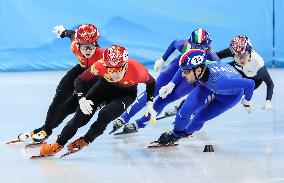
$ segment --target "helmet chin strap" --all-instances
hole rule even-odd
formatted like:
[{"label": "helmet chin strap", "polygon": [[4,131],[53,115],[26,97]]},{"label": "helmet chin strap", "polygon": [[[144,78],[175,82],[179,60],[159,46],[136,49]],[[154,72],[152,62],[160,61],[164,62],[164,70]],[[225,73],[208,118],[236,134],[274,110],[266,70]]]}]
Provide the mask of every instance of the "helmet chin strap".
[{"label": "helmet chin strap", "polygon": [[[202,76],[204,72],[204,68],[202,67],[197,67],[193,69],[195,80],[199,80]],[[203,69],[202,70],[199,75],[201,77],[198,77],[196,73],[196,69],[198,69],[199,68]]]},{"label": "helmet chin strap", "polygon": [[196,69],[197,69],[196,67],[194,70],[193,68],[193,72],[194,74],[195,80],[198,80],[196,73]]}]

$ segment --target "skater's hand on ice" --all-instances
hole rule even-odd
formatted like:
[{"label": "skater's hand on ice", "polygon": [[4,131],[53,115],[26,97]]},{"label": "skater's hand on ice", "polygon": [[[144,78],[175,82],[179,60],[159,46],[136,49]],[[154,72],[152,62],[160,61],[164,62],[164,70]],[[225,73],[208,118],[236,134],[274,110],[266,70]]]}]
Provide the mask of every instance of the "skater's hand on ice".
[{"label": "skater's hand on ice", "polygon": [[154,109],[153,107],[153,103],[152,101],[148,101],[146,105],[145,117],[146,116],[147,118],[150,112],[151,118],[150,116],[150,121],[152,124],[156,124],[156,119],[157,113]]},{"label": "skater's hand on ice", "polygon": [[159,73],[162,69],[165,61],[164,61],[162,57],[156,61],[154,65],[154,71]]},{"label": "skater's hand on ice", "polygon": [[55,25],[57,26],[53,27],[53,31],[52,32],[56,34],[57,34],[57,38],[61,38],[62,33],[65,31],[65,27],[64,29],[63,25]]},{"label": "skater's hand on ice", "polygon": [[92,101],[90,100],[88,100],[84,97],[80,99],[79,102],[80,108],[84,114],[88,115],[92,114],[92,109],[93,111],[92,105],[94,105]]},{"label": "skater's hand on ice", "polygon": [[251,103],[250,101],[247,101],[244,97],[241,102],[241,103],[244,107],[246,111],[246,112],[251,113],[252,112]]},{"label": "skater's hand on ice", "polygon": [[164,99],[166,98],[168,94],[170,94],[173,90],[175,86],[176,85],[172,82],[169,82],[168,84],[162,87],[161,88],[159,91],[159,96]]},{"label": "skater's hand on ice", "polygon": [[266,100],[265,103],[264,107],[261,109],[268,110],[272,110],[273,109],[272,105],[272,101],[270,100]]}]

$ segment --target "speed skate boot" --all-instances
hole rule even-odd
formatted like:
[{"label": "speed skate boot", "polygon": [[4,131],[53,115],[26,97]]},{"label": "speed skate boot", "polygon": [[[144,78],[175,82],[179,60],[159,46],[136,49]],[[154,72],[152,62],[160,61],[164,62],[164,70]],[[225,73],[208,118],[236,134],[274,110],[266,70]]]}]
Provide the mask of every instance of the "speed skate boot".
[{"label": "speed skate boot", "polygon": [[138,132],[138,130],[139,128],[137,123],[135,121],[134,123],[130,123],[125,125],[122,132],[115,133],[114,135],[120,135],[132,133]]},{"label": "speed skate boot", "polygon": [[137,123],[135,122],[133,123],[131,123],[124,126],[123,131],[124,134],[131,133],[139,132],[138,131],[139,128]]},{"label": "speed skate boot", "polygon": [[22,142],[32,141],[32,137],[34,134],[33,130],[32,132],[28,132],[22,133],[18,135],[18,140]]},{"label": "speed skate boot", "polygon": [[116,119],[113,123],[113,130],[108,134],[111,134],[118,130],[119,129],[126,124],[126,123],[123,118],[120,118],[120,117]]},{"label": "speed skate boot", "polygon": [[63,146],[59,145],[56,141],[55,143],[49,144],[42,144],[40,148],[40,156],[48,156],[55,155],[55,154],[63,149]]},{"label": "speed skate boot", "polygon": [[27,132],[19,134],[16,140],[14,140],[6,142],[6,144],[12,144],[20,142],[23,142],[32,141],[32,135],[34,135],[34,134],[33,130],[32,132]]},{"label": "speed skate boot", "polygon": [[149,144],[148,148],[156,148],[163,147],[176,146],[179,144],[177,143],[176,143],[179,139],[173,135],[174,134],[170,132],[166,132],[162,134],[161,135],[157,141],[150,142],[150,146]]},{"label": "speed skate boot", "polygon": [[41,144],[46,144],[45,140],[49,137],[49,136],[45,130],[42,130],[37,133],[34,133],[32,136],[32,138],[33,142],[29,144],[26,145],[25,148],[28,148],[37,146]]},{"label": "speed skate boot", "polygon": [[48,133],[44,130],[43,130],[39,131],[39,132],[32,135],[32,138],[35,143],[38,143],[46,140],[50,135],[51,134],[46,134]]},{"label": "speed skate boot", "polygon": [[184,99],[182,102],[181,100],[181,103],[179,105],[175,106],[167,111],[165,112],[165,116],[172,116],[176,115],[179,110],[180,110],[182,106],[185,101]]},{"label": "speed skate boot", "polygon": [[29,158],[31,159],[35,159],[45,157],[51,156],[55,155],[55,154],[63,149],[63,146],[60,145],[56,142],[52,144],[41,144],[40,148],[40,152],[39,155],[34,155]]},{"label": "speed skate boot", "polygon": [[61,158],[62,158],[71,154],[75,153],[79,151],[86,146],[90,145],[88,144],[90,143],[86,140],[85,139],[84,137],[80,137],[80,138],[69,144],[67,147],[68,152],[62,155]]},{"label": "speed skate boot", "polygon": [[80,138],[71,143],[67,146],[68,151],[75,152],[79,151],[80,150],[84,147],[88,145],[89,143],[83,138],[85,137],[80,137]]},{"label": "speed skate boot", "polygon": [[178,106],[175,106],[173,107],[167,111],[165,112],[165,116],[173,116],[177,114],[178,110]]}]

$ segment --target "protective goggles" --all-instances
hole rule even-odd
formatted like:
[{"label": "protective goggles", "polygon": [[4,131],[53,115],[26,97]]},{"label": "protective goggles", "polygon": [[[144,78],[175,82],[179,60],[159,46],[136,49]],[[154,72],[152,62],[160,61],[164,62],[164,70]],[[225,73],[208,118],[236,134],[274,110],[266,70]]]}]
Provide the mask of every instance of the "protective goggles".
[{"label": "protective goggles", "polygon": [[205,51],[209,48],[208,47],[204,45],[199,45],[201,46],[195,45],[191,45],[191,49],[199,49]]},{"label": "protective goggles", "polygon": [[82,44],[81,43],[80,48],[85,51],[92,50],[96,48],[94,44]]},{"label": "protective goggles", "polygon": [[235,54],[234,57],[237,58],[241,59],[249,55],[249,52],[247,50],[245,53],[241,54]]},{"label": "protective goggles", "polygon": [[124,68],[125,65],[118,67],[107,67],[107,71],[111,73],[116,72],[121,72]]}]

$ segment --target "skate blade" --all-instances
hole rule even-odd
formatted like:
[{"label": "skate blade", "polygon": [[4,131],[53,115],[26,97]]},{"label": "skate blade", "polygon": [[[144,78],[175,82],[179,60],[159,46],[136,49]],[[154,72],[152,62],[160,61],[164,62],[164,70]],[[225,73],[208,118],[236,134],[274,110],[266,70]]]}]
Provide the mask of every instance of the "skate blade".
[{"label": "skate blade", "polygon": [[165,144],[159,144],[158,141],[152,141],[151,143],[150,141],[150,144],[147,148],[151,149],[152,148],[168,147],[173,147],[179,145],[178,143],[163,145]]},{"label": "skate blade", "polygon": [[168,117],[172,117],[168,115],[164,115],[164,116],[159,117],[155,120],[160,120]]},{"label": "skate blade", "polygon": [[31,156],[30,159],[37,159],[45,157],[51,157],[55,155],[33,155],[35,156]]},{"label": "skate blade", "polygon": [[126,133],[122,132],[114,133],[114,135],[120,135],[133,134],[139,132],[137,131],[133,132],[130,132]]},{"label": "skate blade", "polygon": [[119,133],[114,133],[114,135],[122,135],[126,133],[123,132],[117,132]]},{"label": "skate blade", "polygon": [[111,134],[115,132],[116,131],[118,130],[113,130],[110,132],[108,133]]},{"label": "skate blade", "polygon": [[185,138],[193,138],[193,135],[189,135]]},{"label": "skate blade", "polygon": [[157,118],[156,119],[156,120],[160,120],[166,118],[175,116],[177,114],[167,114],[165,113],[164,115]]},{"label": "skate blade", "polygon": [[47,142],[44,142],[43,141],[39,142],[35,143],[36,142],[25,145],[25,150],[27,148],[31,148],[36,147],[43,144],[47,144]]},{"label": "skate blade", "polygon": [[68,152],[60,156],[60,158],[63,158],[70,155],[71,154],[73,154],[79,151],[74,152],[68,151]]},{"label": "skate blade", "polygon": [[6,144],[12,144],[20,142],[25,142],[23,141],[22,141],[19,139],[15,140],[14,140],[6,142]]}]

